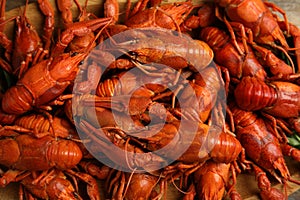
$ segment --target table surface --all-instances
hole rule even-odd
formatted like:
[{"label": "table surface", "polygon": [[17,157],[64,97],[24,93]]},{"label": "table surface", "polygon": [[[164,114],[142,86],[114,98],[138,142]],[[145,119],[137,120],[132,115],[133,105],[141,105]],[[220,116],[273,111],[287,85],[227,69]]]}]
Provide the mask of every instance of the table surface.
[{"label": "table surface", "polygon": [[[287,13],[287,16],[290,21],[299,27],[300,27],[300,0],[291,0],[287,1],[279,0],[270,0],[270,2],[274,2],[275,3]],[[14,183],[5,188],[0,188],[0,200],[9,200],[18,199],[18,184]],[[8,11],[18,7],[24,5],[25,1],[26,0],[7,0],[6,10]],[[238,182],[241,181],[247,181],[243,184],[245,188],[249,187],[251,181],[255,184],[255,180],[251,180],[254,179],[250,177],[242,177],[242,180],[238,180]],[[300,199],[300,189],[296,190],[296,192],[294,188],[294,192],[289,196],[289,200],[293,200]],[[168,193],[172,193],[176,195],[180,195],[177,191],[171,188]],[[294,169],[299,172],[300,167],[298,162],[294,165]],[[252,200],[257,199],[257,198],[256,194],[255,196],[247,198],[248,200]],[[99,2],[99,0],[89,0],[89,2]],[[35,2],[38,0],[29,0],[29,3]],[[120,2],[124,3],[127,0],[121,0]],[[83,0],[79,0],[79,2],[84,2]],[[295,188],[299,188],[299,186],[294,186]],[[299,175],[296,177],[300,179]],[[166,198],[169,199],[175,199],[173,198]]]}]

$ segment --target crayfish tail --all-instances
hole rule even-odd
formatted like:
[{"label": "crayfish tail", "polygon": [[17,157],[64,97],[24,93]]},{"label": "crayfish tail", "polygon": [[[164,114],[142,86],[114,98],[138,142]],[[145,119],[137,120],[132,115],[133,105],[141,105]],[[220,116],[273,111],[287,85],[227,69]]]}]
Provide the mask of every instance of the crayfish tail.
[{"label": "crayfish tail", "polygon": [[32,109],[32,103],[34,98],[33,97],[32,93],[23,85],[17,85],[10,88],[5,92],[1,104],[2,102],[2,108],[5,113],[10,114],[19,115],[24,113]]}]

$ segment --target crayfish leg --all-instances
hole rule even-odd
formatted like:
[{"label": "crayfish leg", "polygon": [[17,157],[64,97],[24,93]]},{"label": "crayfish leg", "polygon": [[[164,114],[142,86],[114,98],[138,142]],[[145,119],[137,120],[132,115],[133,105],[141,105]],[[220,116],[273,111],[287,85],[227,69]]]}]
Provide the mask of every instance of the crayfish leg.
[{"label": "crayfish leg", "polygon": [[227,20],[225,16],[223,18],[220,13],[219,8],[217,5],[215,8],[215,14],[217,18],[225,23],[227,28],[228,28],[233,43],[240,55],[244,55],[243,51],[241,49],[237,43],[236,37],[232,26],[228,20]]},{"label": "crayfish leg", "polygon": [[5,23],[1,23],[4,21],[5,21],[5,14],[6,0],[2,0],[0,3],[0,32],[3,32],[5,27]]},{"label": "crayfish leg", "polygon": [[0,179],[0,186],[3,187],[7,186],[9,183],[13,182],[17,182],[21,180],[30,174],[30,172],[25,172],[24,174],[24,171],[10,169],[4,173]]},{"label": "crayfish leg", "polygon": [[48,50],[49,49],[51,44],[52,34],[54,30],[54,10],[52,6],[49,1],[50,0],[38,0],[38,4],[41,11],[46,17],[45,16],[44,27],[44,33],[43,37],[44,41],[44,49]]},{"label": "crayfish leg", "polygon": [[281,148],[284,155],[292,157],[293,159],[299,162],[300,162],[300,150],[293,147],[286,143],[282,144],[281,143]]},{"label": "crayfish leg", "polygon": [[126,11],[126,15],[125,20],[127,21],[128,19],[146,8],[149,1],[150,0],[139,0],[135,5],[132,11],[130,11],[131,5],[131,0],[127,0]]},{"label": "crayfish leg", "polygon": [[98,185],[96,179],[94,179],[91,175],[84,173],[80,172],[76,172],[70,169],[69,169],[65,171],[67,172],[65,173],[71,174],[69,175],[74,176],[85,182],[87,185],[87,191],[88,195],[91,199],[100,200],[100,193]]},{"label": "crayfish leg", "polygon": [[256,179],[258,182],[258,186],[260,190],[260,195],[263,200],[274,199],[274,200],[278,200],[287,199],[287,195],[285,193],[285,195],[280,191],[277,189],[271,187],[271,184],[266,174],[262,169],[255,165],[253,165],[253,170],[255,174]]},{"label": "crayfish leg", "polygon": [[297,73],[299,73],[300,71],[300,29],[296,26],[290,23],[288,23],[288,27],[286,27],[287,23],[286,25],[285,21],[278,21],[278,23],[280,27],[283,31],[287,32],[286,35],[288,37],[292,37],[294,45],[293,44],[294,48],[287,49],[290,50],[295,50],[295,52],[294,52],[297,64]]}]

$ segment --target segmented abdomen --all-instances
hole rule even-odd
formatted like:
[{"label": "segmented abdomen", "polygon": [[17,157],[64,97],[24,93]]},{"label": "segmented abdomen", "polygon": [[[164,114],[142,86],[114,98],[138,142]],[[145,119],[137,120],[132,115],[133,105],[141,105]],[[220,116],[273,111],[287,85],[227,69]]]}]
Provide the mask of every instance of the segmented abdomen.
[{"label": "segmented abdomen", "polygon": [[222,30],[215,27],[206,27],[202,29],[200,33],[200,38],[204,40],[214,51],[216,51],[220,48],[224,47],[230,40],[230,39],[229,35],[225,34],[227,33],[223,31]]},{"label": "segmented abdomen", "polygon": [[263,108],[271,106],[276,102],[277,98],[277,93],[275,89],[264,82],[253,77],[244,77],[235,89],[234,94],[236,102],[239,107],[244,110],[251,111],[259,110]]},{"label": "segmented abdomen", "polygon": [[12,114],[8,114],[4,112],[3,111],[1,107],[0,108],[0,124],[4,125],[7,124],[12,124],[15,120],[17,116],[17,115]]},{"label": "segmented abdomen", "polygon": [[106,79],[98,84],[96,91],[96,94],[101,97],[109,97],[121,95],[128,95],[132,92],[135,87],[137,83],[136,78],[136,74],[133,74],[129,72],[125,72],[127,73],[122,73],[117,76],[114,76],[109,79]]},{"label": "segmented abdomen", "polygon": [[27,88],[22,85],[16,85],[7,90],[4,95],[2,101],[2,107],[3,111],[9,114],[14,114],[19,115],[31,110],[32,107],[34,102],[34,99],[31,93]]},{"label": "segmented abdomen", "polygon": [[7,152],[0,157],[0,163],[8,167],[21,170],[46,170],[55,167],[61,169],[69,169],[75,167],[79,163],[82,158],[82,152],[79,147],[76,143],[70,140],[60,139],[58,140],[50,136],[45,136],[41,138],[36,138],[26,134],[18,135],[15,139],[10,138],[2,140],[0,140],[0,143],[9,143],[9,145],[2,145],[0,149],[0,154]]},{"label": "segmented abdomen", "polygon": [[51,144],[51,145],[48,146],[46,153],[48,161],[51,165],[61,169],[70,169],[76,166],[80,161],[82,157],[82,152],[79,147],[76,143],[70,140],[53,140]]},{"label": "segmented abdomen", "polygon": [[242,150],[242,147],[239,141],[233,136],[222,131],[218,138],[218,140],[215,139],[217,138],[210,138],[210,135],[206,136],[209,138],[207,139],[210,139],[215,143],[213,148],[209,154],[210,154],[210,156],[214,161],[224,163],[229,163],[237,159],[238,156]]},{"label": "segmented abdomen", "polygon": [[47,133],[55,137],[70,138],[78,136],[74,129],[71,125],[68,120],[54,116],[53,117],[49,116],[45,116],[40,114],[36,114],[32,113],[34,114],[23,115],[25,116],[20,117],[15,121],[15,125],[28,129],[35,133]]},{"label": "segmented abdomen", "polygon": [[118,79],[116,78],[110,78],[112,79],[107,79],[100,83],[99,84],[96,91],[96,94],[101,97],[110,97],[114,96],[115,87],[118,83]]},{"label": "segmented abdomen", "polygon": [[43,115],[33,114],[29,114],[31,115],[26,115],[20,118],[19,118],[15,121],[15,125],[17,125],[25,128],[38,130],[40,132],[46,132],[50,131],[50,124],[49,119],[46,119]]},{"label": "segmented abdomen", "polygon": [[192,65],[197,71],[200,71],[207,67],[212,61],[214,56],[214,53],[210,46],[205,42],[200,40],[195,40],[192,42],[190,42],[185,56],[184,54],[183,57],[186,57],[187,61],[189,61]]}]

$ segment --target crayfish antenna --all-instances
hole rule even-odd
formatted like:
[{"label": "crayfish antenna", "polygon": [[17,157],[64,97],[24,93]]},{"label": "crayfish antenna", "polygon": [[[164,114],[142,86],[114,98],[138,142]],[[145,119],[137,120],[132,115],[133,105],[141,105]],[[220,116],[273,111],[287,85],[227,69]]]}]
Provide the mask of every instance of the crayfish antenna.
[{"label": "crayfish antenna", "polygon": [[128,188],[133,176],[135,171],[136,171],[137,168],[134,168],[131,173],[129,178],[127,182],[126,189],[125,187],[124,193],[122,199],[125,199],[125,196],[127,192]]},{"label": "crayfish antenna", "polygon": [[[275,170],[271,172],[271,173],[282,185],[282,177],[287,180],[288,180],[290,176],[289,171],[285,163],[285,161],[283,157],[282,158],[278,158],[278,160],[276,160],[273,164]],[[281,174],[279,176],[278,172]],[[275,171],[277,170],[279,171]]]},{"label": "crayfish antenna", "polygon": [[300,181],[298,180],[293,179],[290,177],[289,176],[288,181],[289,181],[296,184],[300,185]]},{"label": "crayfish antenna", "polygon": [[128,152],[128,150],[127,150],[130,139],[129,137],[126,141],[125,146],[125,155],[127,165],[129,169],[133,172],[137,169],[131,167],[129,161],[128,154],[126,152]]},{"label": "crayfish antenna", "polygon": [[[107,23],[108,24],[104,25],[96,35],[94,38],[89,44],[87,48],[88,52],[89,52],[93,49],[93,45],[100,36],[105,29],[110,25],[113,19],[112,17]],[[87,53],[84,58],[85,59],[89,54],[90,53]]]},{"label": "crayfish antenna", "polygon": [[9,18],[0,22],[0,27],[3,26],[8,22],[15,20],[16,18],[20,18],[20,16],[13,16]]},{"label": "crayfish antenna", "polygon": [[[294,74],[296,70],[295,69],[294,63],[292,59],[286,50],[282,47],[275,45],[273,45],[271,46],[279,50],[284,53],[284,54],[287,58],[291,65],[291,66],[293,73]],[[293,50],[291,47],[289,50]]]}]

